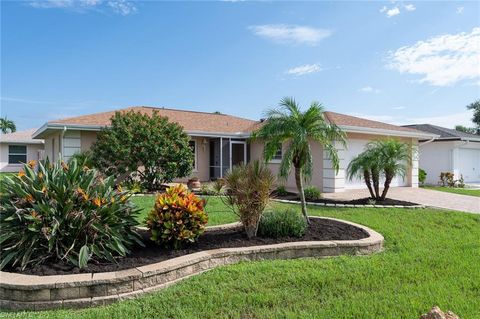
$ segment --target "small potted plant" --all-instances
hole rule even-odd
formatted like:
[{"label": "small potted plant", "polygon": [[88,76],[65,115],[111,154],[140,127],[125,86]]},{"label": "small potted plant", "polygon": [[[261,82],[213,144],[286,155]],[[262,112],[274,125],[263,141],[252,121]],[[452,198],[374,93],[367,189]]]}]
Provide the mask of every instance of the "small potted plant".
[{"label": "small potted plant", "polygon": [[196,189],[200,189],[201,187],[201,183],[198,177],[193,177],[188,180],[187,185],[190,190]]}]

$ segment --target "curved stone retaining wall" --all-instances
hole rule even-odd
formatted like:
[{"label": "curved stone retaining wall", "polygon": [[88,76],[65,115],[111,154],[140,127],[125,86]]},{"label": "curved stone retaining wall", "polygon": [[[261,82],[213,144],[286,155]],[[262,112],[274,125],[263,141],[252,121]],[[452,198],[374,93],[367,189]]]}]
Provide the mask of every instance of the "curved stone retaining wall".
[{"label": "curved stone retaining wall", "polygon": [[[342,241],[325,241],[293,242],[270,245],[235,248],[225,248],[199,252],[144,266],[115,272],[46,276],[37,276],[0,272],[0,308],[12,310],[41,310],[63,308],[82,308],[109,304],[116,301],[134,298],[140,295],[163,288],[176,282],[219,266],[227,265],[243,261],[274,259],[289,259],[307,257],[323,257],[343,255],[357,255],[368,254],[382,250],[384,238],[378,233],[366,227],[345,221],[338,220],[363,229],[369,233],[369,237],[360,240]],[[238,224],[233,224],[219,227],[238,227]]]}]

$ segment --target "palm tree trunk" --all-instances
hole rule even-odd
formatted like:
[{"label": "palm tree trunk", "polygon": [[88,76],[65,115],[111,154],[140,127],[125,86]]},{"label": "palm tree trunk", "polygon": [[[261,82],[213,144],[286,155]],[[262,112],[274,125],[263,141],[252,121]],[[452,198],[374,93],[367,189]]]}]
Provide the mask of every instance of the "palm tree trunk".
[{"label": "palm tree trunk", "polygon": [[393,178],[393,175],[389,174],[387,175],[386,173],[386,180],[385,178],[384,188],[381,197],[382,202],[384,200],[385,200],[387,194],[390,186],[390,184]]},{"label": "palm tree trunk", "polygon": [[372,188],[371,181],[371,176],[369,171],[368,170],[364,170],[364,180],[366,184],[368,189],[371,196],[371,198],[375,198],[375,195]]},{"label": "palm tree trunk", "polygon": [[295,167],[295,176],[296,184],[299,194],[301,202],[301,205],[302,213],[307,223],[310,224],[310,221],[308,217],[304,192],[303,180],[302,179],[301,168],[297,167]]},{"label": "palm tree trunk", "polygon": [[374,198],[378,200],[379,199],[380,199],[379,183],[380,183],[379,179],[379,175],[376,171],[372,171],[371,177],[372,177],[373,184],[375,193],[375,197]]}]

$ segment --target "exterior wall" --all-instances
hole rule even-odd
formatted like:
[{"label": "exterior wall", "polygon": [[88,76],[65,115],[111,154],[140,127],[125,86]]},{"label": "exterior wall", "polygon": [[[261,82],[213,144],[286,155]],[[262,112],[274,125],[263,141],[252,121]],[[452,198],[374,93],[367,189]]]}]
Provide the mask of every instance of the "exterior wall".
[{"label": "exterior wall", "polygon": [[[313,186],[318,188],[322,191],[324,181],[323,177],[324,171],[323,153],[323,149],[321,145],[315,142],[311,142],[311,147],[313,155],[313,172],[311,181],[305,186]],[[259,142],[254,143],[250,144],[250,156],[251,160],[263,160],[263,144]],[[288,191],[295,192],[297,189],[294,174],[293,168],[287,180],[285,181],[277,180],[277,185],[284,185]],[[280,165],[280,161],[270,161],[267,165],[274,174],[276,176],[278,176]],[[283,145],[283,150],[285,150],[286,145]]]},{"label": "exterior wall", "polygon": [[[8,164],[8,146],[11,145],[25,145],[25,144],[15,143],[2,143],[0,146],[0,172],[17,172],[21,170],[23,166],[22,164]],[[36,161],[40,160],[44,149],[44,144],[26,144],[27,150],[27,162],[31,160],[35,160]]]},{"label": "exterior wall", "polygon": [[440,172],[453,172],[453,161],[455,145],[455,141],[438,141],[424,144],[419,146],[419,167],[427,172],[426,184],[437,184],[439,181]]},{"label": "exterior wall", "polygon": [[94,131],[82,131],[80,132],[81,142],[81,152],[86,151],[90,150],[90,149],[95,142],[96,141],[98,132]]},{"label": "exterior wall", "polygon": [[468,143],[464,141],[435,141],[420,146],[420,160],[419,162],[420,168],[424,169],[427,173],[426,184],[438,184],[440,179],[439,177],[441,172],[450,172],[454,173],[454,178],[459,179],[462,173],[461,168],[465,162],[462,162],[461,150],[467,149],[480,150],[480,143],[472,142]]},{"label": "exterior wall", "polygon": [[45,142],[44,147],[45,145],[45,158],[49,158],[51,162],[52,161],[56,161],[59,157],[61,141],[60,142],[61,131],[51,134],[44,139]]}]

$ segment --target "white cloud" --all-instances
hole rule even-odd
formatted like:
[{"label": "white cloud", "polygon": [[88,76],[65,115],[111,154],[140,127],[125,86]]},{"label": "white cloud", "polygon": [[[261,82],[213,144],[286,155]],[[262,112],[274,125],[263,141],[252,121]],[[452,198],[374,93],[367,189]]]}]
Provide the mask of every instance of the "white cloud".
[{"label": "white cloud", "polygon": [[381,13],[383,13],[387,11],[389,9],[385,6],[384,6],[378,11]]},{"label": "white cloud", "polygon": [[415,11],[416,9],[415,5],[411,4],[408,4],[403,7],[408,11]]},{"label": "white cloud", "polygon": [[306,26],[277,24],[272,24],[268,25],[264,25],[250,26],[249,28],[255,35],[280,43],[285,43],[304,44],[315,45],[325,38],[329,37],[332,33],[330,30],[310,27]]},{"label": "white cloud", "polygon": [[456,9],[456,13],[459,14],[463,14],[464,10],[464,7],[457,7]]},{"label": "white cloud", "polygon": [[122,0],[112,0],[108,1],[102,0],[35,0],[28,3],[32,7],[42,9],[51,9],[51,8],[75,10],[79,12],[83,12],[90,9],[107,8],[118,14],[125,15],[131,14],[137,11],[136,7],[132,1]]},{"label": "white cloud", "polygon": [[300,76],[312,73],[316,73],[322,71],[321,65],[317,64],[307,64],[305,65],[304,65],[292,68],[286,71],[287,74],[296,76]]},{"label": "white cloud", "polygon": [[480,78],[480,28],[475,28],[469,33],[464,32],[456,34],[449,34],[437,36],[424,41],[420,41],[410,46],[404,46],[389,54],[389,62],[387,66],[402,73],[417,74],[423,76],[419,81],[428,83],[435,86],[445,86],[452,85],[463,80],[475,80]]},{"label": "white cloud", "polygon": [[364,87],[363,87],[357,90],[360,92],[369,93],[378,93],[382,92],[378,89],[374,88],[370,86],[366,86]]},{"label": "white cloud", "polygon": [[453,128],[457,125],[463,125],[468,127],[472,126],[471,118],[473,117],[473,111],[466,111],[462,112],[449,114],[439,116],[425,117],[394,116],[392,115],[372,115],[357,113],[350,113],[350,115],[387,123],[395,125],[422,124],[431,124],[449,128]]},{"label": "white cloud", "polygon": [[387,10],[386,13],[387,17],[389,17],[389,18],[400,14],[400,9],[398,7],[394,7],[394,8]]}]

